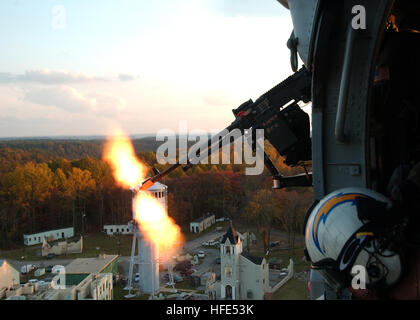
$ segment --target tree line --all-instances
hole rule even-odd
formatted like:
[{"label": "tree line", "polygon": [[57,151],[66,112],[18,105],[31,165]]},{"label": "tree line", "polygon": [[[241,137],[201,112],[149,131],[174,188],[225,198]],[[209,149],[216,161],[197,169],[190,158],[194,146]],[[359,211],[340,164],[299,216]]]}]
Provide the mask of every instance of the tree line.
[{"label": "tree line", "polygon": [[[124,224],[131,219],[131,192],[120,188],[115,182],[109,165],[100,158],[102,152],[95,158],[96,149],[76,159],[68,159],[34,148],[21,148],[6,146],[1,146],[0,154],[0,247],[4,249],[15,248],[23,243],[23,234],[70,226],[74,226],[77,233],[99,232],[104,224]],[[234,220],[245,221],[258,227],[268,237],[272,227],[278,227],[290,232],[290,244],[295,234],[300,231],[304,213],[312,198],[311,190],[303,189],[275,191],[271,190],[271,178],[267,173],[257,176],[248,176],[244,175],[245,165],[234,164],[206,165],[199,164],[185,172],[178,168],[162,181],[168,188],[168,212],[180,226],[187,227],[190,221],[208,212],[214,213],[217,217],[227,216]],[[268,143],[266,149],[283,175],[288,175],[303,172],[298,168],[291,168],[284,165],[281,158]],[[138,151],[137,157],[150,168],[154,167],[163,171],[168,165],[157,164],[154,151]]]}]

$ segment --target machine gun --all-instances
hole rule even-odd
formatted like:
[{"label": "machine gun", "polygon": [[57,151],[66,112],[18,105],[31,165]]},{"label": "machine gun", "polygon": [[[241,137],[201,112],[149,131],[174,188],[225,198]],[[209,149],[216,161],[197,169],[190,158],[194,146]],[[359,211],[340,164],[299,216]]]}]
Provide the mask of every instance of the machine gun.
[{"label": "machine gun", "polygon": [[[230,137],[228,133],[223,136],[223,132],[229,132],[237,128],[243,133],[248,130],[264,129],[265,137],[281,155],[285,157],[285,164],[290,165],[296,165],[302,161],[311,160],[311,146],[309,116],[299,107],[298,102],[309,102],[311,95],[311,76],[304,66],[301,69],[277,85],[261,96],[254,102],[250,99],[242,104],[236,109],[232,110],[235,117],[234,121],[225,129],[215,136],[217,140],[211,138],[198,149],[203,150],[213,149],[218,143],[218,148],[230,143]],[[279,172],[267,154],[264,151],[264,163],[273,178],[273,188],[277,189],[295,186],[312,186],[312,172],[288,177],[281,176]],[[154,170],[155,176],[147,179],[135,189],[146,190],[158,181],[183,164],[183,170],[188,170],[194,164],[188,163],[188,156],[160,173],[155,167]],[[260,147],[251,134],[253,151],[256,151]]]}]

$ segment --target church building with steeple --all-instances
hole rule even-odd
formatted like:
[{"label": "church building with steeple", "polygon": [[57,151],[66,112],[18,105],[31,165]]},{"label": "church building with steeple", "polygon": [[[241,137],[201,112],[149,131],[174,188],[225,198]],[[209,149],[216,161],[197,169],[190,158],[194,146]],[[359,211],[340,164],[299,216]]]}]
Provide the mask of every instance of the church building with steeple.
[{"label": "church building with steeple", "polygon": [[241,239],[240,234],[236,231],[231,223],[225,235],[223,236],[220,247],[221,267],[221,299],[245,299],[260,300],[264,299],[265,293],[270,291],[269,280],[269,266],[265,258],[255,257],[243,252],[243,243]]}]

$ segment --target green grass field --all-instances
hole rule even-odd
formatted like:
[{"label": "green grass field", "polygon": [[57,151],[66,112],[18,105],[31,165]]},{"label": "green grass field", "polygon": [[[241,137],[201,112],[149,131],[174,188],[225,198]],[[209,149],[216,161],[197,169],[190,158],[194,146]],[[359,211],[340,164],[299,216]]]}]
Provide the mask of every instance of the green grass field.
[{"label": "green grass field", "polygon": [[[124,256],[128,256],[131,254],[132,236],[128,235],[110,236],[101,233],[86,235],[83,240],[83,252],[80,254],[75,254],[59,255],[54,258],[57,259],[72,259],[82,257],[95,257],[101,254],[119,254]],[[41,248],[39,245],[34,247],[24,247],[19,249],[6,251],[0,251],[0,258],[19,260],[24,256],[26,261],[41,260],[47,260],[41,256]],[[120,243],[118,246],[118,238]]]},{"label": "green grass field", "polygon": [[23,260],[22,257],[29,261],[34,260],[38,260],[42,259],[40,246],[35,246],[37,247],[27,247],[18,249],[10,250],[0,250],[0,258],[10,259],[15,260]]},{"label": "green grass field", "polygon": [[272,297],[273,300],[308,300],[309,296],[306,282],[295,278],[292,278],[274,293]]},{"label": "green grass field", "polygon": [[175,283],[175,289],[184,290],[182,289],[191,290],[197,290],[191,284],[189,280],[183,280],[185,281]]}]

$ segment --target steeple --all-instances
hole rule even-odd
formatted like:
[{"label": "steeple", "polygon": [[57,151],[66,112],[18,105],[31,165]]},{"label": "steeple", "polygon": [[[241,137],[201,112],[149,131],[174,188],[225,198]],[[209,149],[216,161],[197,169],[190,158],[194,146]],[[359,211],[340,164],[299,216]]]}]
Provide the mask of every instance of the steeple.
[{"label": "steeple", "polygon": [[222,239],[222,243],[225,243],[228,238],[231,244],[237,244],[239,240],[239,237],[236,231],[233,226],[232,221],[230,221],[230,225],[227,230],[225,234]]}]

